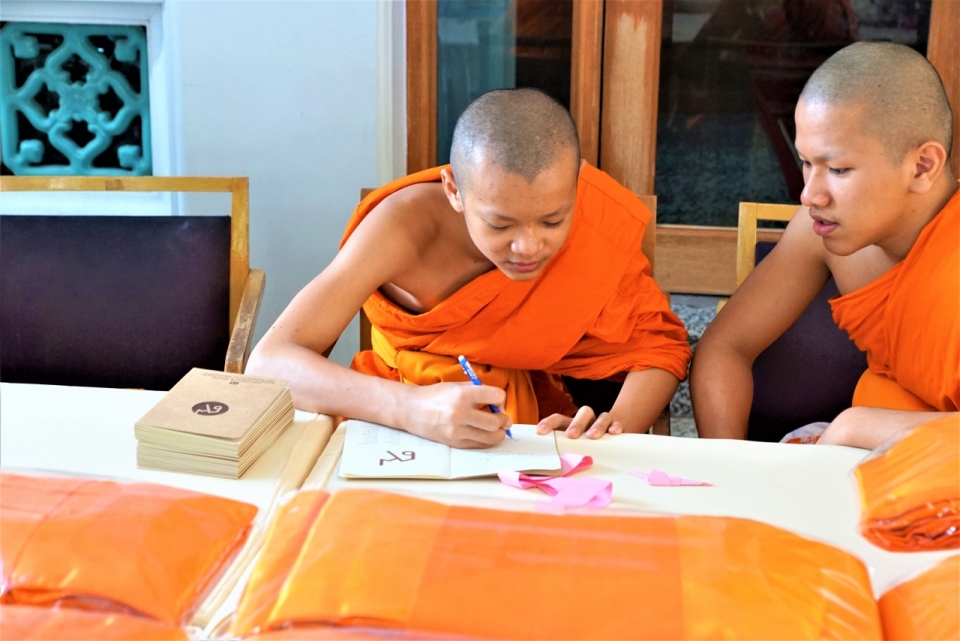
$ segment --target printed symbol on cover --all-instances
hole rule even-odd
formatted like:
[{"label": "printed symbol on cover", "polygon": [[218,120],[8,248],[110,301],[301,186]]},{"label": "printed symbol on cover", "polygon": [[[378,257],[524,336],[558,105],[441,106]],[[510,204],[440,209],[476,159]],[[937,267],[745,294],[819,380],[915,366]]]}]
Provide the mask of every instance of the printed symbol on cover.
[{"label": "printed symbol on cover", "polygon": [[[405,451],[401,452],[402,457],[390,451],[386,451],[392,458],[384,459],[379,459],[379,465],[382,466],[386,462],[398,461],[401,462],[407,462],[412,461],[416,459],[416,453],[413,451]],[[402,458],[403,455],[409,458]]]},{"label": "printed symbol on cover", "polygon": [[226,413],[230,408],[224,403],[216,401],[196,403],[191,409],[195,413],[199,415],[213,416]]}]

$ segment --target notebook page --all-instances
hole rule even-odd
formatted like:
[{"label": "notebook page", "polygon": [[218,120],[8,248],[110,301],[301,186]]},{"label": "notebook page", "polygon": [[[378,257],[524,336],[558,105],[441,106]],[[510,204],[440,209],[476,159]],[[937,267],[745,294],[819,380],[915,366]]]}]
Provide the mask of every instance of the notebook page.
[{"label": "notebook page", "polygon": [[450,460],[450,478],[464,478],[496,475],[500,470],[519,471],[560,471],[561,463],[553,431],[543,436],[536,434],[536,425],[515,424],[511,428],[514,439],[506,438],[499,444],[488,449],[476,450],[451,449]]},{"label": "notebook page", "polygon": [[449,478],[450,468],[450,447],[416,436],[404,431],[359,420],[350,420],[345,423],[346,433],[340,467],[340,476],[344,478],[358,477],[375,478]]}]

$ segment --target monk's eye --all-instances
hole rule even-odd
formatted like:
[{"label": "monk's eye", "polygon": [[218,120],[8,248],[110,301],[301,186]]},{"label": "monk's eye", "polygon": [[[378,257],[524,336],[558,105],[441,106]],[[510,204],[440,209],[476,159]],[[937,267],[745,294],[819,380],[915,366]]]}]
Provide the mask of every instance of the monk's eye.
[{"label": "monk's eye", "polygon": [[809,168],[812,166],[810,162],[806,160],[802,160],[801,163],[803,168]]},{"label": "monk's eye", "polygon": [[564,219],[560,219],[559,221],[554,222],[550,222],[544,221],[544,223],[543,223],[546,227],[553,228],[559,227],[563,222]]},{"label": "monk's eye", "polygon": [[832,168],[831,167],[830,172],[835,175],[843,175],[847,173],[850,169],[848,168]]},{"label": "monk's eye", "polygon": [[489,226],[488,227],[495,231],[503,231],[507,229],[509,227],[505,226],[496,226],[490,223],[485,223]]}]

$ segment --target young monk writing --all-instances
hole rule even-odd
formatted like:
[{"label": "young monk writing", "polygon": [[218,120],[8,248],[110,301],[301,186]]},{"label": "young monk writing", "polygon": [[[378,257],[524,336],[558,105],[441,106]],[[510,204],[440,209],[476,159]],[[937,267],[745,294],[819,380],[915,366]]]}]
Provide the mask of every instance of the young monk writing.
[{"label": "young monk writing", "polygon": [[[581,161],[575,125],[563,107],[539,91],[522,89],[491,91],[470,104],[456,124],[451,153],[452,166],[426,170],[381,187],[362,202],[349,222],[340,252],[330,265],[298,294],[252,353],[247,371],[288,379],[298,408],[379,422],[458,447],[486,447],[501,441],[512,422],[538,423],[541,433],[563,428],[572,437],[646,431],[666,406],[686,372],[689,354],[685,331],[652,278],[640,244],[651,215],[633,194],[602,172]],[[622,378],[622,389],[611,411],[597,414],[589,407],[574,407],[557,374],[586,379]],[[373,325],[373,351],[358,353],[350,370],[322,357],[362,306]],[[463,354],[474,366],[484,386],[470,385],[456,357]],[[502,410],[490,413],[488,403]]]},{"label": "young monk writing", "polygon": [[873,448],[899,432],[958,410],[960,392],[960,193],[949,163],[953,116],[938,74],[925,58],[905,46],[883,43],[856,43],[835,54],[810,77],[796,108],[796,149],[802,162],[805,181],[800,207],[773,252],[756,267],[701,337],[692,369],[691,385],[696,421],[702,437],[745,438],[753,388],[751,369],[754,359],[795,321],[832,275],[842,296],[831,300],[834,318],[867,355],[869,369],[859,381],[851,407],[834,419],[819,442]]}]

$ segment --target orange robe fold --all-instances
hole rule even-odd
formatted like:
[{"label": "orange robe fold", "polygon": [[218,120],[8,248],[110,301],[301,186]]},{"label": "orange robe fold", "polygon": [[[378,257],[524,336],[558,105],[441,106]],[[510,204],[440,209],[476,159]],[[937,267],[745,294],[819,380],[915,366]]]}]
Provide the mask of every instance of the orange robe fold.
[{"label": "orange robe fold", "polygon": [[958,191],[939,214],[924,228],[906,258],[870,284],[831,301],[835,321],[867,355],[869,369],[860,380],[854,395],[854,405],[918,411],[954,412],[960,407],[960,191]]},{"label": "orange robe fold", "polygon": [[920,425],[880,454],[861,463],[854,471],[860,488],[861,505],[860,532],[870,543],[894,552],[955,549],[960,548],[960,417],[949,416]]},{"label": "orange robe fold", "polygon": [[[514,282],[497,269],[477,277],[434,308],[422,314],[411,314],[375,291],[363,306],[373,326],[373,351],[357,354],[352,367],[368,374],[419,385],[467,380],[455,358],[461,354],[478,366],[477,373],[483,382],[507,390],[506,410],[515,422],[531,423],[559,408],[567,412],[575,408],[542,373],[597,380],[655,367],[685,380],[690,353],[685,330],[652,278],[650,264],[641,250],[642,238],[652,216],[635,195],[600,170],[586,165],[579,176],[573,225],[566,242],[534,281]],[[439,181],[442,166],[407,176],[376,190],[360,203],[347,227],[341,247],[366,216],[387,196],[412,184]]]},{"label": "orange robe fold", "polygon": [[[297,558],[269,551],[269,546],[289,547],[281,536],[273,537],[254,570],[262,586],[283,584],[280,589],[248,590],[239,608],[243,612],[252,598],[257,609],[270,614],[259,620],[262,638],[335,638],[341,628],[346,638],[657,639],[774,638],[880,638],[880,621],[865,565],[849,553],[766,524],[735,518],[689,516],[559,515],[455,506],[371,490],[340,490],[329,497],[313,520],[287,517],[281,530],[297,540]],[[304,506],[324,502],[319,495],[302,501]],[[629,606],[614,595],[630,595]]]}]

